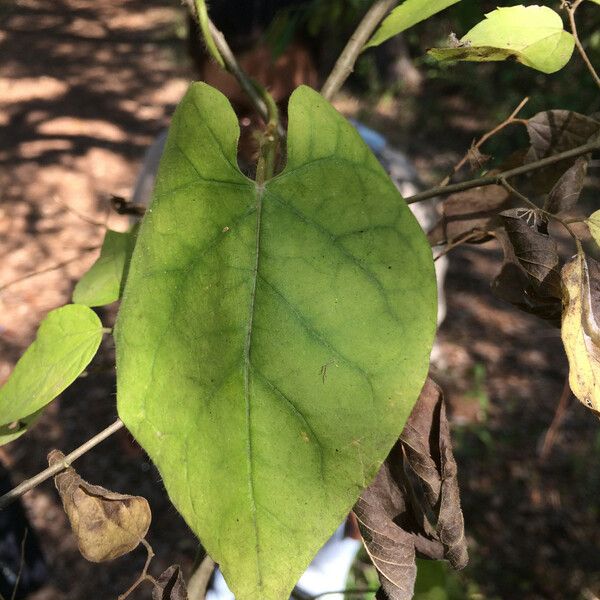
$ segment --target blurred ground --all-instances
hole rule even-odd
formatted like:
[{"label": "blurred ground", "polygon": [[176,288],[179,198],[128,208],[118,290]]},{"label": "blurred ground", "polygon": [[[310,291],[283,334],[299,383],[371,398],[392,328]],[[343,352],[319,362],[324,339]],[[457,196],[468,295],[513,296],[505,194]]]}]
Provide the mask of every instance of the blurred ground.
[{"label": "blurred ground", "polygon": [[[47,311],[68,301],[73,285],[95,258],[106,225],[123,230],[126,221],[109,210],[109,194],[129,196],[144,150],[167,122],[191,75],[183,56],[182,15],[176,0],[55,0],[51,3],[38,0],[0,1],[0,382],[5,379]],[[449,313],[439,335],[445,362],[437,376],[447,390],[452,412],[463,503],[473,563],[461,577],[481,598],[524,599],[592,599],[600,594],[600,431],[596,418],[572,403],[548,460],[541,463],[537,453],[541,437],[551,422],[567,370],[558,331],[493,299],[488,286],[501,261],[495,245],[457,250],[452,254],[448,288]],[[48,409],[33,431],[0,452],[17,482],[42,470],[49,448],[73,449],[115,419],[113,349],[108,341],[86,375]],[[38,600],[81,600],[86,597],[113,598],[127,588],[143,564],[142,550],[108,565],[92,565],[79,556],[53,486],[46,483],[25,497],[25,503],[50,563],[52,581],[34,597]],[[117,491],[145,495],[150,501],[154,516],[150,539],[156,553],[155,572],[176,561],[188,575],[197,548],[193,537],[166,498],[156,472],[125,434],[113,437],[77,463],[82,476]],[[449,168],[478,132],[490,125],[481,117],[483,110],[453,90],[435,101],[453,112],[446,123],[437,113],[427,120],[427,104],[414,99],[379,103],[369,113],[369,120],[400,143],[409,142],[416,162],[427,180]],[[341,105],[346,112],[365,113],[365,104],[347,98]],[[61,263],[65,266],[30,279],[24,277]],[[109,324],[115,311],[107,310],[101,315]],[[149,588],[131,597],[150,598]]]}]

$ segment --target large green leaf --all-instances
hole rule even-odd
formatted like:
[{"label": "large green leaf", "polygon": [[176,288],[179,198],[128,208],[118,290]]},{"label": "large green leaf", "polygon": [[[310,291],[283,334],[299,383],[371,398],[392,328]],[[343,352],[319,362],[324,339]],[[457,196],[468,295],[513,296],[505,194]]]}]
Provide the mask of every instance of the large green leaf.
[{"label": "large green leaf", "polygon": [[123,233],[107,229],[99,258],[85,274],[75,287],[73,294],[73,302],[91,307],[100,306],[112,303],[119,299],[133,249],[137,232],[137,227],[130,231]]},{"label": "large green leaf", "polygon": [[285,171],[261,187],[241,175],[236,162],[237,119],[224,95],[203,84],[193,84],[175,114],[159,171],[152,204],[141,226],[116,327],[119,415],[158,465],[171,499],[219,565],[238,600],[284,600],[316,552],[349,511],[363,488],[371,481],[401,431],[425,379],[436,318],[436,290],[431,251],[420,228],[387,175],[356,132],[319,94],[303,86],[290,99],[288,161]]},{"label": "large green leaf", "polygon": [[499,8],[485,15],[486,18],[469,31],[454,47],[430,49],[429,53],[438,60],[495,61],[513,59],[525,65],[545,73],[552,73],[564,67],[571,57],[574,47],[574,37],[564,29],[560,15],[546,6],[519,6]]},{"label": "large green leaf", "polygon": [[38,331],[36,339],[19,360],[7,382],[0,390],[0,444],[6,443],[23,434],[43,407],[50,402],[70,385],[81,373],[95,355],[101,341],[103,333],[102,323],[92,310],[82,305],[67,305],[50,312],[42,322]]},{"label": "large green leaf", "polygon": [[452,5],[460,0],[405,0],[389,14],[365,46],[365,48],[377,46],[396,35]]}]

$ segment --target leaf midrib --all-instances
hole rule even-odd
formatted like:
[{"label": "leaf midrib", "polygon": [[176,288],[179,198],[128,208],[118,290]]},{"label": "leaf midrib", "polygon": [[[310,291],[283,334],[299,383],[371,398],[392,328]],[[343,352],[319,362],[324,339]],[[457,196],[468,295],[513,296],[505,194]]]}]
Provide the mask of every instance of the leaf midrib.
[{"label": "leaf midrib", "polygon": [[248,323],[244,351],[244,390],[246,421],[248,484],[249,497],[255,536],[255,553],[257,580],[260,587],[262,587],[262,575],[259,562],[259,551],[258,528],[257,510],[255,494],[253,463],[252,428],[251,415],[250,390],[251,355],[252,337],[259,264],[262,208],[264,193],[264,186],[256,185],[256,228],[255,232],[256,238],[254,264],[252,276]]}]

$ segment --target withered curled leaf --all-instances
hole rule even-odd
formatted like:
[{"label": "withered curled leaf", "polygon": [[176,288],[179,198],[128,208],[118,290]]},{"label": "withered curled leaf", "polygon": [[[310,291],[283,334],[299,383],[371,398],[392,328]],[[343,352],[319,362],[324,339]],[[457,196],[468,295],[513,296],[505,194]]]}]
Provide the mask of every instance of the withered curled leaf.
[{"label": "withered curled leaf", "polygon": [[443,216],[433,230],[427,235],[431,245],[437,245],[443,243],[455,243],[468,237],[470,242],[483,242],[490,238],[489,230],[494,229],[498,212],[511,207],[513,203],[510,198],[510,194],[500,185],[489,185],[470,189],[450,195],[442,204]]},{"label": "withered curled leaf", "polygon": [[451,447],[450,434],[441,390],[432,380],[428,379],[400,437],[372,484],[364,491],[354,508],[367,550],[379,572],[382,586],[377,595],[378,600],[412,600],[416,573],[415,557],[448,560],[455,569],[466,567],[468,559],[463,517],[460,504],[457,470]]},{"label": "withered curled leaf", "polygon": [[576,112],[565,110],[549,110],[538,113],[527,121],[527,128],[530,139],[531,146],[526,158],[526,162],[533,162],[550,155],[559,153],[587,143],[600,133],[600,120]]},{"label": "withered curled leaf", "polygon": [[505,231],[499,230],[496,235],[504,251],[504,262],[500,272],[492,282],[492,291],[499,298],[526,312],[537,316],[560,328],[562,308],[562,292],[553,280],[552,285],[548,285],[544,282],[540,283],[537,279],[531,277],[525,270],[515,255],[514,248]]},{"label": "withered curled leaf", "polygon": [[536,283],[549,294],[560,296],[560,273],[559,268],[560,260],[555,242],[548,234],[547,223],[544,218],[535,210],[519,208],[502,212],[500,216],[517,261],[532,281]]},{"label": "withered curled leaf", "polygon": [[600,264],[580,251],[562,270],[562,278],[564,290],[564,308],[562,324],[562,339],[569,362],[569,384],[575,396],[586,406],[600,416]]},{"label": "withered curled leaf", "polygon": [[570,168],[565,171],[551,190],[544,205],[544,210],[553,214],[557,214],[570,209],[576,204],[583,188],[589,162],[587,158],[583,157],[579,157]]},{"label": "withered curled leaf", "polygon": [[[71,466],[54,477],[54,481],[77,541],[80,552],[86,559],[92,562],[110,561],[135,549],[147,533],[151,519],[151,513],[147,500],[142,497],[114,493],[102,487],[90,484],[83,480]],[[48,454],[48,461],[50,465],[64,461],[65,455],[56,449]]]},{"label": "withered curled leaf", "polygon": [[[531,145],[524,162],[533,162],[549,156],[569,150],[592,141],[600,134],[600,122],[597,118],[566,110],[548,110],[537,114],[526,122]],[[572,165],[572,159],[561,161],[548,167],[538,170],[532,175],[532,179],[535,183],[534,187],[539,192],[549,192],[559,179]]]},{"label": "withered curled leaf", "polygon": [[152,600],[188,600],[188,595],[184,579],[179,565],[172,565],[161,574],[158,578],[152,594]]}]

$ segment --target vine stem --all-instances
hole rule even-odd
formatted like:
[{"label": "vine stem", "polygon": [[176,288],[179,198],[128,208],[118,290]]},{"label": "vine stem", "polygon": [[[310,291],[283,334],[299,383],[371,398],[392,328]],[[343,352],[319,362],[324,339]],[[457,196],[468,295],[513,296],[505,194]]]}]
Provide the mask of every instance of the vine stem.
[{"label": "vine stem", "polygon": [[[206,13],[205,21],[202,27],[203,31],[207,29],[210,35],[210,44],[214,44],[224,64],[225,69],[236,79],[241,87],[247,95],[255,108],[263,120],[267,123],[270,121],[271,115],[269,108],[269,102],[265,100],[267,93],[264,88],[251,79],[238,62],[223,34],[215,25]],[[196,10],[196,4],[195,0],[185,0],[185,3],[193,16],[199,21],[199,16]],[[285,139],[285,131],[279,122],[277,125],[277,131],[279,138]]]},{"label": "vine stem", "polygon": [[500,181],[500,183],[506,190],[532,209],[546,216],[547,218],[552,219],[560,223],[567,231],[576,242],[578,242],[579,238],[565,221],[556,215],[546,211],[538,206],[528,198],[508,183],[505,178]]},{"label": "vine stem", "polygon": [[323,97],[329,101],[335,96],[353,70],[357,59],[366,43],[378,25],[397,2],[397,0],[377,0],[366,13],[340,55],[333,69],[327,79],[321,90]]},{"label": "vine stem", "polygon": [[81,254],[61,262],[55,264],[50,266],[21,276],[1,285],[0,286],[0,293],[12,286],[32,278],[48,273],[59,270],[62,268],[80,260],[82,254],[92,252],[101,248],[101,245],[95,245],[93,246],[85,247],[80,250]]},{"label": "vine stem", "polygon": [[76,460],[103,441],[125,426],[119,418],[116,421],[105,429],[94,436],[69,454],[65,456],[64,460],[49,467],[31,478],[26,480],[5,494],[0,497],[0,510],[4,508],[24,494],[43,482],[69,467]]},{"label": "vine stem", "polygon": [[343,596],[362,595],[369,594],[378,592],[379,588],[363,588],[340,590],[334,591],[324,592],[308,597],[307,600],[315,600],[323,598],[323,599],[331,595],[345,595]]},{"label": "vine stem", "polygon": [[539,457],[541,461],[545,461],[549,455],[554,444],[560,427],[564,419],[567,410],[569,406],[572,395],[569,382],[569,377],[567,376],[565,380],[560,398],[551,423],[543,437],[541,447],[539,450]]},{"label": "vine stem", "polygon": [[426,200],[439,196],[444,196],[478,187],[492,185],[503,185],[503,182],[510,178],[553,165],[563,160],[574,158],[590,153],[596,150],[600,149],[600,139],[594,141],[548,157],[493,175],[485,176],[450,185],[434,187],[409,197],[405,200],[409,204]]},{"label": "vine stem", "polygon": [[578,35],[577,27],[575,18],[575,14],[578,8],[584,0],[576,0],[572,3],[567,1],[563,1],[563,6],[567,11],[570,27],[577,49],[587,68],[594,80],[597,86],[600,88],[600,77],[598,73],[595,69],[584,48]]},{"label": "vine stem", "polygon": [[483,134],[476,143],[473,144],[458,163],[454,166],[452,172],[438,185],[443,186],[447,186],[452,177],[462,168],[469,158],[473,150],[479,150],[487,141],[509,125],[516,123],[526,124],[524,123],[528,122],[524,119],[516,118],[518,114],[529,101],[529,97],[524,97],[518,105],[507,118],[492,129]]},{"label": "vine stem", "polygon": [[146,581],[148,581],[156,588],[158,584],[156,579],[148,574],[149,567],[155,555],[152,547],[145,538],[141,540],[141,544],[145,547],[147,554],[146,560],[142,571],[138,578],[130,587],[126,592],[118,596],[117,600],[126,600],[140,585]]}]

